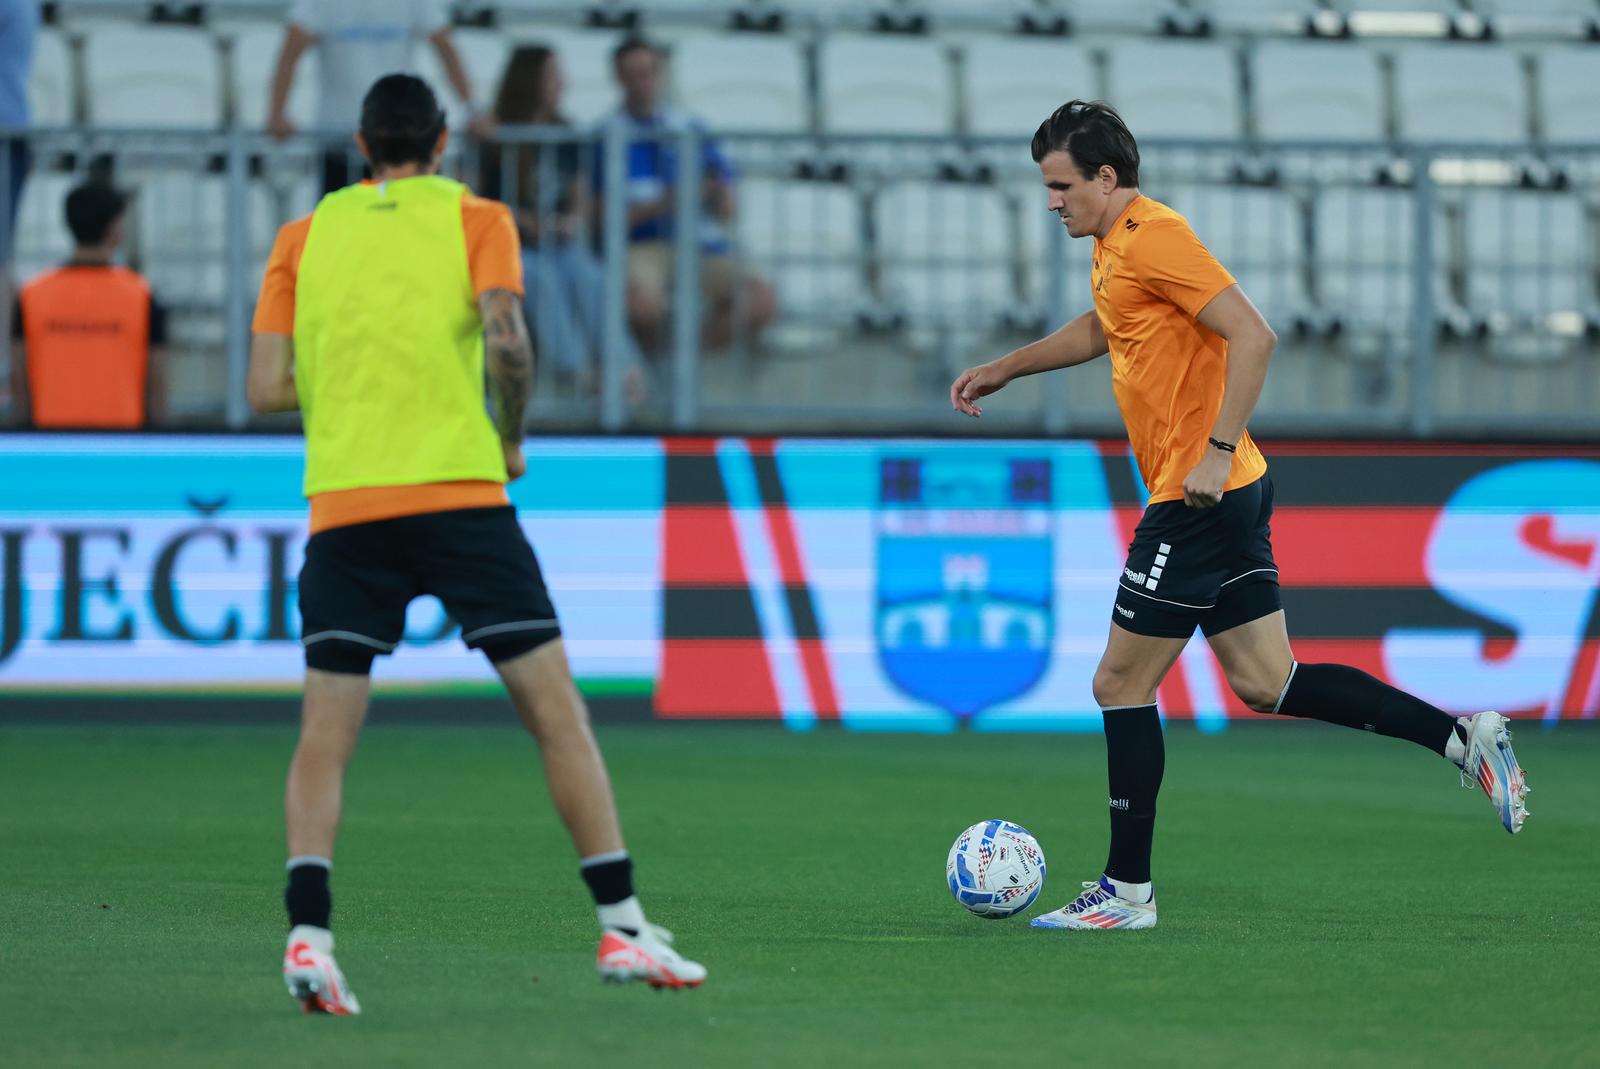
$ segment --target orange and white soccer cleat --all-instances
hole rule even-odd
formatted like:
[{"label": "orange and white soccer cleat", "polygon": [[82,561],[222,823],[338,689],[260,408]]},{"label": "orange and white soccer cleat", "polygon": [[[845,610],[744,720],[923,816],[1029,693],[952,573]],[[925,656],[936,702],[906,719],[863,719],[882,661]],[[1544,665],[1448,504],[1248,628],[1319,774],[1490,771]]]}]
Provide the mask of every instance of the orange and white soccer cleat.
[{"label": "orange and white soccer cleat", "polygon": [[671,932],[658,926],[647,924],[640,930],[610,927],[604,929],[597,953],[597,969],[602,980],[609,983],[624,983],[637,980],[648,982],[652,988],[692,988],[700,986],[708,971],[698,963],[684,958],[673,949]]},{"label": "orange and white soccer cleat", "polygon": [[1157,922],[1157,911],[1153,894],[1148,902],[1137,903],[1119,897],[1108,879],[1102,876],[1098,881],[1083,882],[1084,891],[1073,901],[1060,909],[1033,918],[1029,926],[1039,928],[1090,930],[1125,930],[1154,928]]},{"label": "orange and white soccer cleat", "polygon": [[360,1003],[347,984],[332,955],[333,936],[327,929],[300,924],[291,930],[283,959],[283,977],[290,994],[300,1002],[305,1013],[320,1013],[343,1016],[360,1014]]},{"label": "orange and white soccer cleat", "polygon": [[1520,831],[1528,815],[1524,800],[1529,792],[1524,773],[1512,749],[1508,718],[1494,711],[1483,711],[1462,720],[1466,735],[1466,755],[1461,768],[1461,782],[1464,788],[1481,788],[1494,805],[1506,830],[1513,835]]}]

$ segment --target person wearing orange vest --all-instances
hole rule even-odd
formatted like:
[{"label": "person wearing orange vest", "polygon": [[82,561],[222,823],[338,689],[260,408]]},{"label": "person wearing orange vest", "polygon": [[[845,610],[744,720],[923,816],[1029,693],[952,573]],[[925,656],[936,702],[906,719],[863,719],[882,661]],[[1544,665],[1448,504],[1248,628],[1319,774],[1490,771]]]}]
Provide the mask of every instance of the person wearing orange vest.
[{"label": "person wearing orange vest", "polygon": [[22,421],[42,429],[136,429],[165,421],[165,314],[140,274],[112,262],[122,242],[128,195],[100,181],[73,188],[65,200],[65,217],[76,243],[71,261],[30,281],[20,291],[18,322],[22,346],[12,352],[13,408]]},{"label": "person wearing orange vest", "polygon": [[536,558],[504,487],[526,471],[521,445],[534,358],[523,315],[520,245],[510,210],[436,174],[447,139],[444,114],[425,81],[398,73],[377,80],[364,99],[357,143],[374,179],[329,193],[310,216],[281,228],[264,276],[249,360],[248,397],[257,412],[300,410],[306,434],[305,492],[310,499],[312,528],[298,585],[306,669],[302,728],[286,786],[289,936],[282,964],[286,986],[308,1011],[352,1015],[360,1010],[332,955],[330,874],[345,771],[367,710],[372,662],[403,642],[407,607],[416,596],[434,595],[459,625],[465,644],[486,654],[541,749],[549,790],[574,842],[602,929],[596,967],[605,981],[645,981],[656,987],[698,987],[707,970],[673,951],[670,934],[647,921],[637,898],[608,775],[567,661],[561,629]]}]

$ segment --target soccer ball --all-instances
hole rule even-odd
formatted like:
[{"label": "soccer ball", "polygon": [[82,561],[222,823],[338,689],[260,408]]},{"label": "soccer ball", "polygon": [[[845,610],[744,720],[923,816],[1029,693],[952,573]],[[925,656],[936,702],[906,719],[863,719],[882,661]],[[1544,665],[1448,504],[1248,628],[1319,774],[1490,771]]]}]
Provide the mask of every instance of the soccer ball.
[{"label": "soccer ball", "polygon": [[973,825],[960,834],[951,848],[947,859],[947,883],[957,902],[974,915],[994,919],[1009,917],[1026,909],[1037,899],[1045,881],[1046,863],[1042,850],[1030,832],[1015,823],[994,819]]}]

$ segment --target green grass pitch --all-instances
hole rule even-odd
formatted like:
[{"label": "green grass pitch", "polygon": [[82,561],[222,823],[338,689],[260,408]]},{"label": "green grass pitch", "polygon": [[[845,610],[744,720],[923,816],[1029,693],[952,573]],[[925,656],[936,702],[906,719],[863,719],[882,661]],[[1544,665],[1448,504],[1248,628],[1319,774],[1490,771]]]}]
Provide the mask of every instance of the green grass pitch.
[{"label": "green grass pitch", "polygon": [[942,883],[945,852],[961,827],[994,815],[1021,821],[1041,839],[1051,874],[1038,909],[1056,907],[1098,872],[1105,846],[1103,746],[1097,737],[867,736],[749,726],[636,726],[602,730],[647,907],[712,974],[695,993],[604,988],[593,975],[594,921],[569,847],[544,794],[532,744],[512,728],[377,725],[368,731],[352,770],[334,885],[340,960],[367,1013],[359,1019],[303,1018],[281,987],[281,782],[294,735],[285,727],[9,727],[0,732],[0,1064],[8,1066],[927,1066],[963,1064],[1170,1066],[1567,1066],[1600,1064],[1594,985],[1599,961],[1600,731],[1523,729],[1516,740],[1533,789],[1526,832],[1507,837],[1483,797],[1463,792],[1444,763],[1403,743],[1313,725],[1249,726],[1212,738],[1172,728],[1155,863],[1162,925],[1151,933],[1060,933],[968,917]]}]

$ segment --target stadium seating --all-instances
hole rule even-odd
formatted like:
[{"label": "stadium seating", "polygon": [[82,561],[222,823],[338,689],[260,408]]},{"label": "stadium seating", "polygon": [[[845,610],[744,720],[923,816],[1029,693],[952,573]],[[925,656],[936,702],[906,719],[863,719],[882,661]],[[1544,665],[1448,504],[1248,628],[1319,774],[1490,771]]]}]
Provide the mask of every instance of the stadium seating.
[{"label": "stadium seating", "polygon": [[1073,97],[1092,99],[1098,96],[1093,58],[1085,47],[1068,41],[983,37],[968,43],[962,53],[962,75],[969,133],[982,136],[1029,138],[1054,109]]},{"label": "stadium seating", "polygon": [[64,198],[80,179],[73,175],[35,170],[28,178],[23,187],[15,241],[15,274],[20,279],[25,280],[43,271],[65,262],[72,252],[72,241],[64,217]]},{"label": "stadium seating", "polygon": [[[281,26],[248,25],[239,27],[230,35],[231,45],[229,69],[233,104],[231,115],[234,124],[247,129],[258,129],[265,125],[270,105],[271,82],[284,35]],[[317,50],[312,48],[299,60],[288,104],[289,117],[300,129],[310,129],[315,125],[320,62]]]},{"label": "stadium seating", "polygon": [[1151,191],[1154,196],[1185,216],[1202,242],[1233,275],[1250,298],[1277,330],[1284,331],[1308,317],[1311,306],[1306,284],[1307,259],[1303,238],[1304,227],[1300,204],[1289,194],[1281,190],[1173,184]]},{"label": "stadium seating", "polygon": [[38,35],[34,63],[30,73],[28,89],[32,122],[38,126],[65,126],[75,119],[74,83],[70,51],[65,37],[59,32],[42,28]]},{"label": "stadium seating", "polygon": [[1499,313],[1510,318],[1513,326],[1548,325],[1553,315],[1564,314],[1589,319],[1596,311],[1592,241],[1594,225],[1579,198],[1570,193],[1497,190],[1474,190],[1466,196],[1463,207],[1464,262],[1467,268],[1467,293],[1471,310],[1480,315]]},{"label": "stadium seating", "polygon": [[1519,57],[1512,50],[1465,44],[1408,44],[1398,49],[1395,58],[1395,108],[1399,136],[1407,140],[1443,142],[1516,144],[1529,137],[1527,91]]},{"label": "stadium seating", "polygon": [[914,325],[974,329],[987,325],[998,312],[1017,306],[1016,249],[1011,216],[998,189],[957,183],[901,182],[886,188],[874,202],[876,254],[882,265],[882,288],[886,301],[909,316]]},{"label": "stadium seating", "polygon": [[819,47],[820,115],[822,129],[829,133],[864,133],[939,134],[953,131],[954,104],[950,73],[944,46],[929,40],[858,36],[839,34],[826,37]]},{"label": "stadium seating", "polygon": [[215,129],[223,123],[223,98],[220,55],[213,37],[206,31],[183,27],[98,25],[85,40],[83,69],[87,91],[86,112],[89,121],[99,125],[153,128]]},{"label": "stadium seating", "polygon": [[1543,132],[1543,139],[1548,142],[1568,144],[1600,142],[1600,50],[1592,46],[1569,46],[1547,49],[1540,54],[1537,68]]},{"label": "stadium seating", "polygon": [[1386,137],[1382,74],[1377,53],[1363,46],[1341,43],[1272,43],[1260,44],[1251,55],[1257,135],[1268,139],[1346,141],[1379,141]]},{"label": "stadium seating", "polygon": [[189,305],[221,305],[225,291],[224,254],[225,250],[226,184],[221,176],[200,176],[169,172],[151,176],[139,185],[134,204],[136,262],[158,296],[168,302]]},{"label": "stadium seating", "polygon": [[[1410,314],[1415,295],[1415,200],[1402,190],[1332,188],[1318,191],[1313,198],[1314,276],[1319,307],[1352,333],[1404,337],[1411,328]],[[1457,307],[1448,290],[1448,234],[1441,214],[1434,224],[1435,267],[1433,288],[1438,312],[1445,316]]]},{"label": "stadium seating", "polygon": [[799,45],[790,38],[747,35],[706,35],[687,38],[673,50],[672,72],[677,98],[683,108],[714,127],[730,130],[794,133],[809,131],[811,125],[805,83],[804,61]]},{"label": "stadium seating", "polygon": [[736,232],[739,251],[773,282],[781,296],[780,311],[784,316],[834,321],[863,307],[866,288],[862,268],[864,261],[864,232],[861,198],[855,190],[839,184],[751,178],[739,184]]},{"label": "stadium seating", "polygon": [[1228,46],[1209,43],[1138,41],[1115,47],[1108,52],[1107,92],[1137,138],[1237,138],[1243,134],[1239,76],[1233,51]]}]

